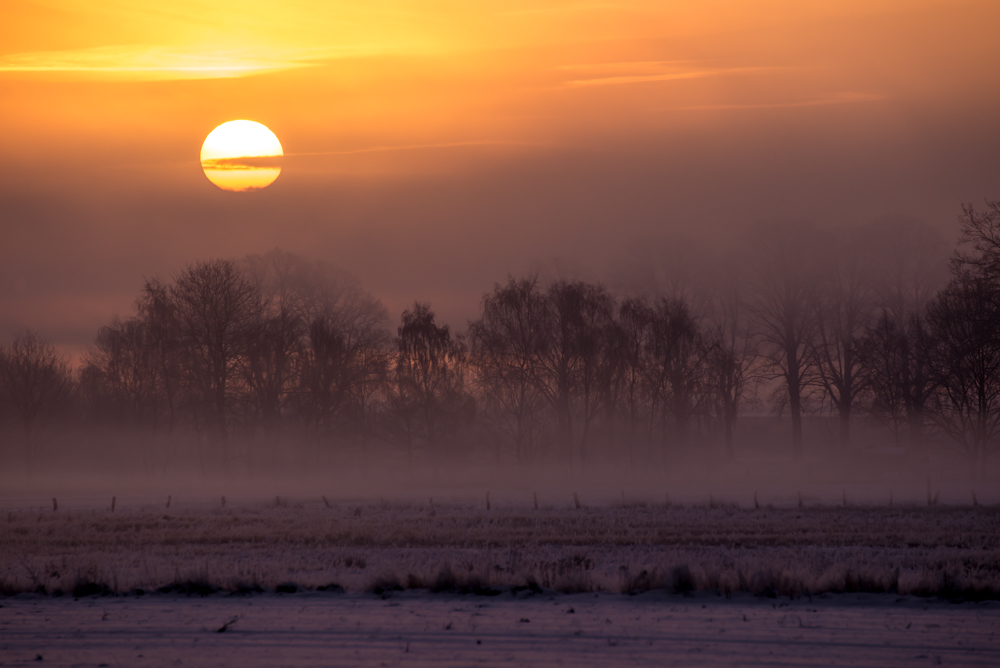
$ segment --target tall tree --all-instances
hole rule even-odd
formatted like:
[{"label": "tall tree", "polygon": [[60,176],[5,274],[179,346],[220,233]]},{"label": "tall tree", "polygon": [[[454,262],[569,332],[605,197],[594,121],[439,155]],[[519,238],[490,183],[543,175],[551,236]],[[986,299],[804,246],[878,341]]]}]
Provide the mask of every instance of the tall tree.
[{"label": "tall tree", "polygon": [[[545,313],[541,351],[535,370],[535,383],[555,413],[559,454],[573,464],[582,462],[590,427],[601,406],[601,391],[599,379],[606,350],[601,343],[614,304],[603,286],[577,281],[559,280],[550,285],[545,294]],[[581,439],[574,438],[574,404],[579,404],[583,423]]]},{"label": "tall tree", "polygon": [[11,409],[23,432],[23,458],[27,476],[32,475],[38,449],[44,441],[47,430],[70,406],[73,385],[67,362],[58,355],[54,347],[34,332],[24,331],[17,334],[9,345],[0,347],[0,394]]},{"label": "tall tree", "polygon": [[985,471],[988,459],[996,450],[1000,431],[1000,284],[977,271],[960,273],[944,291],[927,307],[927,323],[931,338],[929,360],[937,388],[931,399],[931,418],[938,427],[957,444],[967,457],[972,476]]},{"label": "tall tree", "polygon": [[691,420],[705,396],[705,363],[708,350],[698,324],[687,303],[681,300],[661,298],[653,308],[650,323],[649,350],[650,370],[653,391],[657,393],[664,415],[671,418],[675,438],[681,443],[686,443],[689,437]]},{"label": "tall tree", "polygon": [[250,338],[240,362],[244,385],[251,412],[259,425],[267,431],[275,430],[288,404],[295,385],[301,353],[302,325],[301,320],[284,308],[278,307],[275,312],[264,313],[254,327],[255,335]]},{"label": "tall tree", "polygon": [[239,388],[239,369],[250,347],[260,335],[260,326],[265,307],[258,282],[241,270],[236,262],[228,260],[211,260],[190,266],[178,276],[169,292],[175,306],[181,342],[188,355],[188,373],[194,389],[203,403],[221,441],[222,466],[230,465],[228,416],[231,403]]},{"label": "tall tree", "polygon": [[[466,350],[462,340],[453,336],[448,326],[436,324],[434,314],[427,305],[417,302],[411,310],[404,311],[397,339],[398,351],[395,367],[395,380],[400,398],[400,404],[407,412],[407,439],[414,435],[422,437],[432,464],[437,465],[445,444],[453,429],[461,423],[469,419],[474,408],[465,389]],[[408,440],[408,456],[412,456]]]},{"label": "tall tree", "polygon": [[792,421],[792,454],[794,460],[801,460],[803,452],[802,417],[805,394],[813,378],[808,361],[808,347],[814,336],[816,325],[814,304],[815,288],[814,262],[822,241],[816,231],[788,224],[759,228],[753,240],[750,311],[762,342],[762,355],[774,377],[781,379]]},{"label": "tall tree", "polygon": [[735,425],[741,408],[753,383],[757,380],[755,371],[759,342],[749,320],[745,300],[738,278],[734,273],[728,272],[717,291],[713,302],[707,343],[706,376],[708,387],[717,404],[717,412],[722,422],[726,455],[730,459],[735,459],[734,438]]},{"label": "tall tree", "polygon": [[276,250],[263,255],[249,256],[245,262],[250,274],[260,282],[271,319],[283,313],[290,321],[298,323],[297,351],[293,357],[295,366],[289,370],[296,376],[288,381],[296,388],[290,395],[301,417],[316,430],[319,442],[330,444],[358,437],[363,449],[367,448],[373,413],[373,402],[380,392],[385,379],[390,343],[387,314],[382,304],[362,289],[357,278],[323,261],[312,261],[290,253]]},{"label": "tall tree", "polygon": [[[645,413],[650,410],[650,396],[647,370],[649,352],[651,348],[650,335],[653,312],[645,298],[631,298],[623,300],[619,307],[614,340],[610,348],[617,358],[617,378],[619,385],[619,400],[625,413],[626,427],[626,446],[629,464],[635,463],[635,444],[637,431]],[[652,440],[649,427],[646,431],[647,446],[651,445]]]},{"label": "tall tree", "polygon": [[963,205],[959,221],[961,225],[960,247],[953,256],[952,262],[954,270],[959,273],[975,273],[996,278],[1000,277],[1000,200],[986,202],[985,211],[977,211],[971,204]]},{"label": "tall tree", "polygon": [[496,284],[492,293],[484,295],[479,319],[470,324],[471,363],[486,401],[483,410],[494,417],[496,423],[512,442],[515,459],[522,464],[537,456],[536,447],[540,418],[541,392],[536,383],[537,365],[544,347],[545,301],[535,277],[516,280],[510,277],[506,285]]},{"label": "tall tree", "polygon": [[928,359],[937,390],[931,397],[931,418],[962,450],[968,459],[973,477],[985,471],[989,457],[995,453],[1000,437],[1000,201],[988,201],[984,213],[966,204],[959,219],[962,227],[960,245],[952,259],[952,281],[927,308],[926,322],[929,334]]},{"label": "tall tree", "polygon": [[168,286],[155,279],[146,281],[142,292],[136,303],[138,319],[141,323],[147,337],[151,364],[155,367],[161,398],[165,407],[168,433],[172,433],[176,423],[179,398],[181,390],[182,358],[180,330],[180,324],[177,317],[177,309]]},{"label": "tall tree", "polygon": [[873,317],[875,303],[869,264],[860,244],[847,244],[834,251],[823,270],[823,275],[818,282],[813,304],[815,311],[815,333],[810,345],[810,354],[820,383],[828,400],[832,403],[838,415],[840,444],[843,448],[849,443],[852,412],[859,396],[864,391],[868,378],[858,353],[858,347]]},{"label": "tall tree", "polygon": [[81,374],[101,383],[109,396],[118,417],[126,423],[143,424],[155,428],[162,410],[154,343],[144,322],[137,318],[122,319],[115,317],[110,324],[101,328],[98,332],[95,343],[84,357]]}]

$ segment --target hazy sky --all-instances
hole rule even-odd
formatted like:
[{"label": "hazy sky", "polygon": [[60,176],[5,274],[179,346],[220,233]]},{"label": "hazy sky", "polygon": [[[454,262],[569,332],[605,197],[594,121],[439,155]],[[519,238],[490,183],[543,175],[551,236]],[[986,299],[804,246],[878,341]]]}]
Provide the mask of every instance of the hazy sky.
[{"label": "hazy sky", "polygon": [[[16,1],[4,3],[0,40],[0,337],[30,326],[71,351],[87,344],[114,313],[128,313],[145,276],[169,277],[190,261],[282,249],[329,260],[352,272],[397,315],[414,299],[425,300],[456,327],[475,314],[480,295],[505,275],[553,265],[605,275],[642,247],[667,245],[680,235],[719,242],[758,222],[785,218],[843,226],[901,214],[950,229],[962,203],[1000,198],[1000,2],[904,1],[526,2],[257,2]],[[236,194],[217,189],[202,174],[198,154],[205,136],[221,122],[254,119],[277,133],[286,155],[279,180],[263,191]]]}]

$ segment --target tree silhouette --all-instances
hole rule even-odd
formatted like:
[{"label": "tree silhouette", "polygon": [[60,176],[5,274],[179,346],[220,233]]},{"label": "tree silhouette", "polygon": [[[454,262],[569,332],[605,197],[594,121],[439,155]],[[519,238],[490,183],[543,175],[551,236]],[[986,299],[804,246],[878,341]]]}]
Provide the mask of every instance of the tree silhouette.
[{"label": "tree silhouette", "polygon": [[752,253],[752,295],[749,308],[762,341],[762,357],[767,363],[774,377],[781,379],[791,415],[793,460],[801,460],[803,451],[802,420],[804,395],[813,379],[808,361],[808,348],[815,334],[816,313],[813,307],[815,296],[815,256],[819,239],[800,226],[782,225],[758,229]]},{"label": "tree silhouette", "polygon": [[851,244],[834,250],[824,270],[814,297],[815,321],[815,333],[809,351],[818,381],[837,412],[839,425],[838,437],[842,448],[849,444],[852,411],[858,398],[868,384],[868,378],[858,353],[858,347],[873,316],[874,305],[868,259],[861,249]]},{"label": "tree silhouette", "polygon": [[0,347],[0,392],[23,431],[23,457],[27,476],[33,475],[36,453],[46,437],[46,429],[68,410],[72,396],[73,385],[67,362],[58,356],[53,346],[33,332],[25,330],[17,334],[9,345]]},{"label": "tree silhouette", "polygon": [[971,204],[963,205],[961,215],[959,219],[962,226],[960,245],[953,257],[952,263],[956,273],[972,272],[996,277],[1000,276],[1000,200],[995,201],[987,201],[985,211],[977,211]]},{"label": "tree silhouette", "polygon": [[483,410],[493,417],[495,425],[512,439],[515,459],[523,464],[536,456],[535,447],[539,428],[542,394],[536,382],[539,362],[545,341],[543,327],[546,321],[545,300],[538,287],[537,277],[518,280],[509,277],[507,285],[495,285],[493,292],[483,296],[480,318],[470,324],[471,363],[477,375],[478,384],[487,400]]},{"label": "tree silhouette", "polygon": [[242,271],[233,260],[214,260],[195,264],[180,274],[170,289],[170,295],[175,305],[181,343],[188,356],[186,370],[199,407],[205,407],[221,441],[221,465],[230,466],[228,415],[230,406],[238,390],[238,370],[259,332],[264,310],[259,283]]},{"label": "tree silhouette", "polygon": [[465,390],[465,377],[466,349],[461,340],[453,337],[447,325],[438,326],[428,305],[417,302],[412,309],[403,312],[397,340],[398,350],[394,373],[398,394],[398,407],[406,422],[407,450],[408,458],[412,459],[412,444],[414,436],[422,437],[432,463],[437,465],[445,442],[453,429],[471,418],[474,407]]},{"label": "tree silhouette", "polygon": [[717,403],[718,414],[722,422],[726,456],[730,459],[735,458],[734,441],[735,426],[741,406],[746,399],[750,386],[758,380],[756,370],[759,342],[749,320],[744,295],[740,289],[740,282],[735,273],[730,272],[718,290],[713,303],[711,329],[707,335],[706,380],[709,390]]},{"label": "tree silhouette", "polygon": [[[625,412],[626,428],[625,436],[627,453],[630,465],[635,462],[635,440],[640,421],[645,413],[650,412],[650,386],[647,371],[649,360],[651,325],[653,313],[646,300],[642,298],[625,299],[619,307],[614,341],[611,346],[617,357],[618,400]],[[647,447],[652,444],[652,426],[650,418],[645,427]]]},{"label": "tree silhouette", "polygon": [[983,472],[1000,436],[1000,285],[978,272],[959,275],[927,308],[927,321],[931,339],[929,361],[937,389],[931,400],[931,417],[935,424],[959,446],[967,458],[973,478],[978,472]]}]

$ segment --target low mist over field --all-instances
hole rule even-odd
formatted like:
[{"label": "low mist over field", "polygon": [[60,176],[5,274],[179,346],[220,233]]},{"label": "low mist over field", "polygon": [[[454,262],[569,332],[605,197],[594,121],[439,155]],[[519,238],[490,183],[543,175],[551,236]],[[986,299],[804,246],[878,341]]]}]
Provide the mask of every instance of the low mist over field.
[{"label": "low mist over field", "polygon": [[476,494],[490,490],[627,492],[746,499],[750,493],[836,497],[850,486],[881,499],[893,488],[932,502],[944,486],[952,498],[991,495],[998,489],[993,464],[1000,430],[1000,309],[996,230],[1000,228],[1000,204],[964,208],[958,247],[930,227],[899,220],[836,230],[789,224],[757,227],[737,248],[678,242],[666,256],[652,248],[603,280],[556,270],[501,278],[479,303],[477,316],[458,328],[439,323],[432,304],[417,300],[398,317],[354,277],[325,262],[277,250],[236,260],[200,259],[166,276],[145,279],[130,310],[111,319],[77,359],[69,360],[39,334],[22,330],[0,348],[0,386],[3,390],[2,456],[8,489],[30,496],[56,490],[158,489],[161,496],[179,485],[213,494],[222,487],[276,494],[288,488],[332,495]]}]

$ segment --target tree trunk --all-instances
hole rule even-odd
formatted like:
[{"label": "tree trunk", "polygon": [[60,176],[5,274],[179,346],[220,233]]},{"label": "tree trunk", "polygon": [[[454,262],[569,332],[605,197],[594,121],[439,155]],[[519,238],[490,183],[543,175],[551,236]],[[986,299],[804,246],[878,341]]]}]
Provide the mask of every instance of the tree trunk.
[{"label": "tree trunk", "polygon": [[799,373],[800,367],[796,348],[786,350],[787,364],[787,374],[786,379],[788,387],[789,402],[792,424],[792,455],[793,461],[801,461],[803,456],[801,409],[801,391]]},{"label": "tree trunk", "polygon": [[850,426],[851,404],[845,403],[838,406],[839,418],[839,442],[842,447],[842,450],[846,450],[850,442]]},{"label": "tree trunk", "polygon": [[735,460],[734,443],[734,427],[736,419],[736,411],[735,406],[727,405],[724,408],[724,432],[726,455],[729,460]]}]

